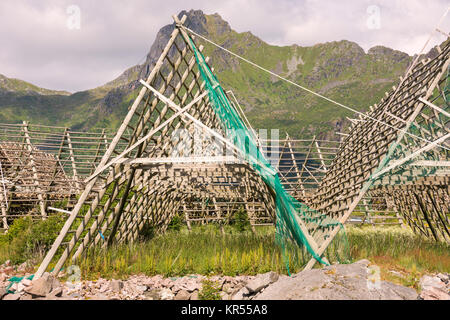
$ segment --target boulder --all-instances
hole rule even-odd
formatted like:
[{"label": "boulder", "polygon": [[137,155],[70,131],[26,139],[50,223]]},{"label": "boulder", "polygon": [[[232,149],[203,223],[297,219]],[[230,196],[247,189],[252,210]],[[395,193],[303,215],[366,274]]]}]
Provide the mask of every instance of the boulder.
[{"label": "boulder", "polygon": [[168,278],[166,278],[161,281],[161,286],[164,288],[170,289],[174,286],[174,282],[170,279]]},{"label": "boulder", "polygon": [[23,290],[27,287],[21,283],[18,283],[17,286],[16,292],[19,293],[23,291],[25,291]]},{"label": "boulder", "polygon": [[358,263],[328,266],[320,269],[305,270],[291,277],[282,277],[274,283],[266,287],[263,292],[256,295],[253,299],[256,300],[385,300],[389,299],[402,300],[415,300],[418,296],[414,289],[409,288],[397,285],[384,281],[380,281],[374,284],[369,282],[368,261],[356,262]]},{"label": "boulder", "polygon": [[144,285],[137,285],[136,288],[137,291],[141,294],[145,292],[146,290],[147,292],[148,287]]},{"label": "boulder", "polygon": [[25,272],[28,266],[26,262],[25,262],[21,264],[17,267],[16,271],[17,269],[17,272]]},{"label": "boulder", "polygon": [[151,289],[145,292],[144,293],[145,299],[150,300],[160,300],[161,298],[160,296],[159,289]]},{"label": "boulder", "polygon": [[445,283],[449,282],[450,278],[450,276],[447,274],[440,273],[438,274],[437,275],[437,276],[441,281]]},{"label": "boulder", "polygon": [[447,291],[445,282],[444,282],[437,276],[433,276],[425,275],[420,279],[419,284],[422,291],[430,290],[433,288],[438,289],[444,292],[444,293]]},{"label": "boulder", "polygon": [[32,295],[27,293],[25,293],[22,295],[21,296],[19,300],[32,300]]},{"label": "boulder", "polygon": [[31,286],[32,284],[32,280],[30,280],[25,278],[20,282],[25,286]]},{"label": "boulder", "polygon": [[160,290],[160,299],[163,300],[172,300],[174,299],[174,295],[171,290],[167,288],[164,288]]},{"label": "boulder", "polygon": [[86,300],[109,300],[108,297],[102,294],[97,294],[95,295],[91,295],[86,297]]},{"label": "boulder", "polygon": [[361,264],[365,266],[366,267],[367,267],[372,263],[367,259],[362,259],[355,262],[357,264]]},{"label": "boulder", "polygon": [[273,283],[278,280],[279,276],[278,274],[272,271],[267,273],[258,275],[254,279],[249,281],[246,285],[246,287],[250,293],[257,293],[270,284]]},{"label": "boulder", "polygon": [[417,291],[411,288],[399,285],[385,281],[382,281],[380,287],[378,291],[380,295],[380,299],[387,300],[416,300],[418,297]]},{"label": "boulder", "polygon": [[232,296],[231,300],[246,300],[249,294],[250,296],[250,292],[245,286],[240,289],[234,294]]},{"label": "boulder", "polygon": [[196,282],[190,281],[192,282],[189,282],[184,285],[184,289],[189,292],[193,292],[193,291],[201,289],[200,288],[200,284]]},{"label": "boulder", "polygon": [[221,300],[229,300],[229,294],[223,291],[220,292]]},{"label": "boulder", "polygon": [[47,272],[43,274],[41,278],[32,281],[31,286],[27,287],[25,287],[24,291],[35,296],[39,296],[44,297],[48,294],[54,289],[61,286],[60,282],[52,275]]},{"label": "boulder", "polygon": [[3,273],[8,274],[10,274],[14,273],[14,267],[10,266],[8,266],[3,269]]},{"label": "boulder", "polygon": [[231,293],[233,288],[233,285],[230,283],[225,283],[222,288],[223,291],[227,293]]},{"label": "boulder", "polygon": [[199,292],[200,291],[196,290],[195,291],[194,290],[190,296],[190,300],[199,300]]},{"label": "boulder", "polygon": [[2,287],[0,287],[0,301],[7,293],[6,288]]},{"label": "boulder", "polygon": [[186,290],[183,289],[178,291],[174,298],[174,300],[189,300],[191,295],[187,290]]},{"label": "boulder", "polygon": [[430,288],[421,292],[420,297],[424,300],[450,300],[450,295],[443,291],[434,287]]},{"label": "boulder", "polygon": [[119,293],[120,292],[121,292],[124,286],[123,282],[119,280],[112,280],[110,284],[110,287],[111,291]]},{"label": "boulder", "polygon": [[12,284],[9,289],[11,291],[16,292],[18,289],[18,284],[16,283],[12,283]]},{"label": "boulder", "polygon": [[21,296],[21,294],[16,293],[14,294],[8,294],[2,298],[4,299],[2,300],[19,300]]},{"label": "boulder", "polygon": [[58,287],[54,289],[45,297],[50,299],[60,297],[62,295],[63,291],[61,287]]}]

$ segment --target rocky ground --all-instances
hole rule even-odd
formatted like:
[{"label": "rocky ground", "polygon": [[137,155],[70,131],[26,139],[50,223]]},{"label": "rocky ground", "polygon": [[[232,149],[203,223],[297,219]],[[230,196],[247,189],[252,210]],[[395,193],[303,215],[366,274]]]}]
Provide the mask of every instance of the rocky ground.
[{"label": "rocky ground", "polygon": [[[376,279],[370,270],[369,261],[363,260],[349,265],[335,265],[319,269],[303,271],[290,277],[271,272],[254,276],[216,276],[208,277],[200,275],[166,278],[159,276],[134,275],[125,280],[115,280],[99,279],[94,281],[62,282],[48,273],[36,280],[28,280],[32,270],[25,265],[13,266],[8,262],[0,266],[0,300],[53,300],[57,299],[82,300],[198,300],[203,284],[203,280],[209,279],[217,283],[220,296],[223,300],[302,299],[381,299],[412,300],[416,299],[433,300],[450,300],[450,279],[449,274],[424,275],[420,281],[420,295],[413,289]],[[14,276],[26,276],[19,282],[13,283],[8,293],[6,287],[12,283],[8,280]]]}]

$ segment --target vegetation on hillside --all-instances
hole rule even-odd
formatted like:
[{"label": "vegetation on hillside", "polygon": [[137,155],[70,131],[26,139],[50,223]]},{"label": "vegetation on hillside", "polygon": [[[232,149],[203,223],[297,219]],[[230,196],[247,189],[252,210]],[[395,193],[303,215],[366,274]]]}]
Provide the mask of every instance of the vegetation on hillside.
[{"label": "vegetation on hillside", "polygon": [[[355,43],[343,40],[306,47],[296,45],[280,47],[268,44],[249,32],[237,33],[218,15],[205,15],[200,11],[187,12],[189,25],[212,40],[268,69],[280,74],[300,84],[358,110],[367,110],[369,105],[377,103],[387,90],[398,81],[411,59],[407,54],[381,47],[373,48],[367,53]],[[213,58],[211,62],[224,88],[233,90],[251,122],[255,128],[279,129],[283,135],[286,130],[292,137],[307,138],[314,134],[323,136],[341,126],[346,116],[352,116],[351,112],[305,92],[248,64],[197,38],[198,43],[205,46],[205,54]],[[149,60],[141,66],[135,66],[125,71],[123,75],[101,87],[69,95],[46,91],[44,96],[39,88],[23,90],[22,85],[5,87],[0,82],[0,122],[16,122],[27,120],[37,123],[71,127],[75,129],[86,129],[102,127],[117,129],[139,89],[130,85],[139,78],[146,77],[142,70],[153,63]],[[165,46],[166,36],[157,37],[158,44],[155,49]],[[150,57],[158,56],[160,52],[151,52]]]}]

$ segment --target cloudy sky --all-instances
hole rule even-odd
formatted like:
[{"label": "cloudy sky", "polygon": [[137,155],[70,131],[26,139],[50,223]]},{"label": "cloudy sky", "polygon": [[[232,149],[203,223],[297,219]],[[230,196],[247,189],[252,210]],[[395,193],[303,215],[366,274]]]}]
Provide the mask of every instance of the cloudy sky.
[{"label": "cloudy sky", "polygon": [[[25,80],[45,88],[65,90],[73,92],[99,86],[117,77],[126,69],[143,61],[159,29],[163,26],[172,22],[171,15],[185,9],[200,9],[207,13],[218,13],[238,32],[250,31],[270,44],[283,45],[297,44],[306,46],[322,42],[346,39],[356,42],[366,50],[375,45],[383,45],[412,54],[419,52],[449,5],[449,0],[436,0],[432,1],[414,0],[403,1],[395,0],[345,0],[335,1],[327,0],[191,0],[187,6],[185,1],[163,0],[132,0],[124,1],[102,0],[0,0],[0,74]],[[450,31],[450,12],[442,25],[443,30]],[[431,45],[444,41],[444,36],[436,34]]]}]

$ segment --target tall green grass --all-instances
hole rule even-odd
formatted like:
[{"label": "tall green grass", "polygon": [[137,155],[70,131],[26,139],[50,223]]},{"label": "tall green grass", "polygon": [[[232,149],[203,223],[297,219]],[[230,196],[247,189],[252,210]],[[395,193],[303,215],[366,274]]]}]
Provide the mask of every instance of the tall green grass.
[{"label": "tall green grass", "polygon": [[[91,250],[78,261],[84,279],[107,278],[125,278],[130,275],[140,273],[148,275],[181,276],[191,274],[253,275],[270,271],[275,271],[281,274],[287,274],[287,260],[291,274],[301,271],[310,258],[310,255],[293,244],[288,244],[284,253],[276,242],[274,228],[270,227],[261,227],[254,233],[245,229],[241,231],[226,225],[224,235],[216,225],[195,226],[190,233],[185,227],[170,230],[164,234],[155,236],[148,240],[127,244],[119,244],[105,249],[97,248]],[[382,276],[390,280],[388,270],[397,270],[418,275],[428,272],[450,272],[450,248],[448,244],[432,242],[414,234],[410,229],[397,227],[347,226],[345,235],[340,233],[325,254],[332,263],[368,259],[382,268]],[[16,242],[23,246],[23,241],[0,241],[0,263],[11,258],[11,253],[16,253],[18,249],[13,247]],[[31,233],[27,231],[26,238],[30,237]],[[14,237],[21,238],[19,234]]]},{"label": "tall green grass", "polygon": [[[111,248],[92,250],[78,263],[85,278],[106,277],[121,277],[138,273],[149,275],[162,274],[166,276],[180,276],[190,274],[201,274],[210,275],[215,274],[232,275],[245,274],[250,275],[272,271],[287,274],[286,258],[289,262],[290,273],[300,272],[311,256],[294,245],[288,245],[285,256],[276,241],[273,228],[258,229],[257,233],[245,232],[237,232],[230,228],[223,235],[213,226],[196,227],[190,232],[184,229],[180,231],[171,231],[144,242],[117,245]],[[450,272],[450,249],[448,244],[432,242],[413,234],[411,230],[398,227],[347,227],[346,235],[340,234],[330,247],[326,255],[332,263],[340,259],[350,262],[365,258],[386,268],[403,270],[407,271],[413,269],[423,273],[433,271]]]},{"label": "tall green grass", "polygon": [[[166,276],[178,276],[190,274],[221,274],[228,275],[264,273],[273,270],[285,274],[285,267],[282,254],[279,247],[275,244],[273,230],[260,230],[254,234],[250,232],[236,232],[226,229],[226,234],[221,234],[214,226],[194,228],[191,233],[184,229],[180,231],[171,231],[147,241],[119,245],[106,249],[92,250],[78,263],[85,277],[113,277],[139,273],[150,275],[162,274]],[[290,263],[291,270],[300,270],[304,262],[291,258]],[[301,255],[301,249],[292,246],[287,249],[289,256]]]},{"label": "tall green grass", "polygon": [[408,272],[413,270],[420,273],[429,272],[445,272],[450,273],[450,245],[442,242],[435,242],[414,234],[409,228],[393,227],[352,227],[347,230],[350,246],[350,253],[353,259],[358,259],[367,258],[373,262],[388,269],[402,270]]}]

